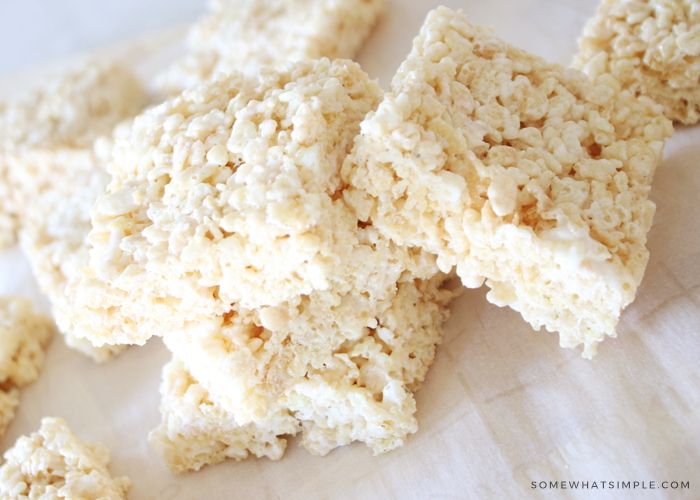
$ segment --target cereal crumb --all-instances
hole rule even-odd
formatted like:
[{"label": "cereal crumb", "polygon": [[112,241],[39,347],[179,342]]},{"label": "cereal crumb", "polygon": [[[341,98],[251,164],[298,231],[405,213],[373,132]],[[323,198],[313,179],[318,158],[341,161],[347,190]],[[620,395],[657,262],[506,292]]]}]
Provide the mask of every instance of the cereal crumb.
[{"label": "cereal crumb", "polygon": [[0,297],[0,384],[8,383],[18,387],[22,387],[36,380],[44,362],[44,351],[54,331],[55,327],[51,318],[42,313],[35,312],[31,300],[26,298],[13,296]]},{"label": "cereal crumb", "polygon": [[37,379],[45,360],[45,350],[55,329],[53,321],[46,315],[34,311],[32,301],[26,298],[15,296],[5,296],[0,298],[0,438],[4,435],[7,427],[14,417],[14,412],[19,403],[19,393],[17,389],[26,386]]},{"label": "cereal crumb", "polygon": [[[298,62],[285,71],[263,70],[255,79],[237,73],[189,90],[136,118],[131,133],[116,140],[110,172],[114,176],[105,194],[98,199],[92,213],[90,264],[67,289],[69,304],[59,313],[59,322],[98,344],[144,343],[151,335],[162,335],[190,321],[202,321],[228,313],[233,303],[249,308],[276,305],[316,290],[361,288],[379,301],[391,291],[401,273],[408,269],[420,278],[435,274],[433,260],[418,250],[401,248],[385,242],[377,247],[359,238],[359,221],[344,198],[339,169],[352,146],[363,118],[381,100],[381,89],[352,61],[322,59],[314,62]],[[222,166],[223,146],[228,152],[228,162]],[[374,230],[363,234],[374,239]]]},{"label": "cereal crumb", "polygon": [[18,389],[13,387],[8,390],[0,390],[0,439],[4,436],[10,423],[14,420],[16,408],[19,406],[19,393]]},{"label": "cereal crumb", "polygon": [[94,498],[116,500],[125,498],[132,482],[126,477],[112,478],[107,467],[110,461],[110,452],[101,443],[91,444],[77,438],[65,421],[59,418],[43,418],[40,430],[27,437],[23,436],[18,439],[14,447],[5,452],[4,457],[6,462],[0,469],[0,497],[5,498]]}]

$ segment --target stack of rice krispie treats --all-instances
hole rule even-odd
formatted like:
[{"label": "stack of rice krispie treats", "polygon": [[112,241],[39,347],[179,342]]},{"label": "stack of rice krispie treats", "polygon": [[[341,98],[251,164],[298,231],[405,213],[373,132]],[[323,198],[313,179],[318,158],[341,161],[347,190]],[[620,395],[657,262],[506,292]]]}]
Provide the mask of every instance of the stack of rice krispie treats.
[{"label": "stack of rice krispie treats", "polygon": [[[17,231],[68,344],[100,361],[159,335],[174,357],[163,369],[161,423],[149,439],[176,473],[250,455],[281,459],[289,436],[301,433],[301,445],[320,456],[356,440],[381,453],[400,447],[417,428],[415,395],[435,357],[450,302],[460,292],[444,286],[453,269],[464,287],[489,286],[488,301],[515,309],[535,328],[559,333],[562,347],[583,346],[583,355],[591,358],[605,336],[614,336],[622,310],[633,301],[650,256],[645,243],[656,207],[647,197],[674,120],[697,122],[697,76],[693,86],[697,2],[606,0],[586,30],[573,70],[553,64],[502,41],[492,29],[472,24],[465,14],[442,7],[432,11],[386,93],[352,60],[385,6],[382,0],[239,0],[219,3],[189,31],[187,54],[158,76],[153,85],[170,99],[143,110],[147,93],[125,68],[84,69],[72,76],[97,97],[91,105],[64,94],[74,87],[66,81],[43,92],[76,109],[76,123],[59,117],[56,130],[34,129],[47,112],[16,103],[1,106],[0,128],[25,130],[0,147],[0,189],[10,193],[0,215],[7,244]],[[128,483],[106,475],[90,479],[117,499]],[[37,447],[50,446],[53,430],[31,438]],[[35,179],[40,170],[61,181],[42,184]],[[93,450],[98,474],[109,460]],[[39,201],[29,210],[19,209],[34,195]],[[46,421],[45,428],[66,426],[62,421]],[[102,72],[119,76],[100,81]]]}]

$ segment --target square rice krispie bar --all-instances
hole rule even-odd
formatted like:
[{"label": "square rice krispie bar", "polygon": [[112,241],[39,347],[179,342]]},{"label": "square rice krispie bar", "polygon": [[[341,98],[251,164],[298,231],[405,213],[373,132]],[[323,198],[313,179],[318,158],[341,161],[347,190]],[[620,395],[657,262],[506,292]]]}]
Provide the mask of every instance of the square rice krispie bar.
[{"label": "square rice krispie bar", "polygon": [[150,443],[160,450],[167,465],[173,472],[181,473],[190,470],[198,470],[206,464],[214,465],[228,458],[242,460],[251,453],[258,457],[266,456],[273,460],[280,460],[288,442],[279,435],[296,434],[298,427],[298,421],[286,411],[274,412],[262,422],[239,426],[231,413],[226,411],[218,402],[211,397],[206,389],[194,379],[184,364],[175,358],[163,368],[162,397],[161,406],[162,424],[149,435]]},{"label": "square rice krispie bar", "polygon": [[65,421],[59,418],[43,418],[40,430],[28,436],[20,437],[12,448],[5,452],[4,457],[6,462],[0,469],[0,498],[55,499],[61,498],[74,499],[104,499],[115,500],[124,499],[131,486],[131,481],[126,477],[112,478],[107,467],[110,461],[110,452],[100,443],[92,444],[82,441],[74,434]]},{"label": "square rice krispie bar", "polygon": [[264,66],[283,70],[289,62],[327,58],[331,59],[353,59],[384,8],[385,0],[220,0],[213,3],[213,10],[190,29],[187,40],[188,54],[169,68],[157,78],[157,86],[167,94],[173,96],[192,86],[212,81],[216,73],[231,73],[234,69],[253,76]]},{"label": "square rice krispie bar", "polygon": [[0,248],[15,243],[15,233],[21,225],[20,219],[37,194],[54,183],[63,173],[58,167],[67,163],[55,155],[73,155],[75,150],[91,149],[96,138],[110,134],[114,126],[137,113],[145,105],[147,97],[144,88],[129,69],[117,63],[89,62],[60,76],[47,80],[40,88],[26,93],[0,107]]},{"label": "square rice krispie bar", "polygon": [[580,40],[580,51],[574,62],[574,67],[585,72],[594,79],[605,73],[610,73],[622,84],[622,88],[638,95],[646,95],[662,105],[667,118],[687,124],[695,124],[700,117],[700,14],[700,3],[696,0],[603,0],[594,18],[589,21]]},{"label": "square rice krispie bar", "polygon": [[645,243],[656,206],[646,199],[654,172],[661,159],[665,139],[674,132],[660,105],[646,97],[636,97],[609,74],[599,75],[595,81],[576,71],[550,64],[499,39],[491,29],[471,24],[464,14],[442,7],[430,13],[407,60],[403,63],[381,105],[361,124],[362,132],[343,168],[342,179],[354,186],[343,193],[362,221],[368,221],[399,245],[417,246],[436,254],[443,272],[455,266],[465,285],[478,288],[487,279],[490,302],[518,310],[532,326],[560,332],[562,347],[585,344],[584,356],[592,356],[605,334],[613,336],[622,309],[633,301],[649,256]]},{"label": "square rice krispie bar", "polygon": [[194,377],[208,393],[241,426],[260,425],[269,430],[270,416],[292,414],[303,431],[302,443],[311,453],[324,455],[336,447],[360,440],[381,454],[404,444],[408,435],[417,432],[416,409],[413,393],[419,389],[434,358],[436,346],[442,339],[441,325],[449,315],[447,304],[456,293],[440,288],[445,276],[439,275],[429,280],[415,280],[407,271],[395,286],[392,294],[384,300],[378,301],[358,293],[339,294],[332,291],[313,292],[283,305],[250,310],[235,306],[228,314],[202,322],[191,322],[163,337],[168,348],[187,365]]},{"label": "square rice krispie bar", "polygon": [[[55,317],[57,309],[64,306],[66,301],[65,292],[66,285],[89,261],[88,235],[91,229],[90,210],[98,197],[105,191],[111,178],[105,170],[110,148],[108,139],[99,138],[94,152],[86,149],[43,151],[44,161],[52,164],[51,170],[63,173],[50,186],[45,188],[28,208],[20,238],[24,252],[28,257],[40,288],[48,297]],[[88,340],[76,337],[71,330],[62,331],[66,344],[101,363],[122,351],[127,347],[107,345],[95,347]]]},{"label": "square rice krispie bar", "polygon": [[14,417],[14,411],[19,402],[17,388],[22,387],[36,380],[45,360],[45,350],[55,329],[54,323],[47,315],[35,312],[31,300],[25,298],[13,296],[0,297],[0,438],[4,434],[7,427]]},{"label": "square rice krispie bar", "polygon": [[340,168],[359,131],[359,123],[380,101],[381,89],[354,62],[325,60],[295,63],[284,72],[267,69],[251,80],[238,73],[190,90],[136,118],[131,134],[114,145],[111,184],[93,208],[90,264],[67,290],[70,303],[59,319],[62,325],[73,325],[77,335],[101,343],[144,343],[151,335],[161,335],[183,326],[186,321],[204,321],[227,314],[235,303],[248,309],[276,305],[316,290],[363,291],[376,300],[384,300],[405,270],[422,279],[435,273],[432,257],[417,249],[400,248],[384,239],[376,245],[360,241],[358,220],[343,197]]}]

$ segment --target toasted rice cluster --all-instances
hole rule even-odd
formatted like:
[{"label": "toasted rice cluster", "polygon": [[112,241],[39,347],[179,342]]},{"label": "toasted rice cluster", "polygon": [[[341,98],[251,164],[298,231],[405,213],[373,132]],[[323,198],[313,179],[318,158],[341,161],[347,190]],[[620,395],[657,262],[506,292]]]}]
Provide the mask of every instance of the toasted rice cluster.
[{"label": "toasted rice cluster", "polygon": [[86,443],[75,436],[64,420],[57,418],[43,418],[40,430],[28,437],[24,436],[18,439],[14,447],[5,452],[4,457],[6,462],[0,469],[0,497],[37,499],[41,498],[96,499],[105,499],[116,500],[125,498],[132,482],[126,477],[112,478],[107,467],[110,461],[110,453],[103,445]]},{"label": "toasted rice cluster", "polygon": [[15,243],[15,233],[21,226],[21,218],[34,198],[63,174],[63,166],[77,162],[74,157],[83,155],[82,150],[90,148],[97,137],[110,134],[116,124],[138,112],[146,102],[146,92],[131,71],[118,64],[92,62],[47,82],[40,89],[27,93],[0,107],[0,247]]},{"label": "toasted rice cluster", "polygon": [[407,271],[386,300],[375,300],[359,293],[339,294],[332,291],[315,292],[280,306],[249,310],[236,306],[227,314],[207,321],[186,324],[184,328],[169,333],[164,339],[169,349],[188,366],[192,374],[217,402],[241,425],[263,425],[271,415],[292,414],[304,431],[302,443],[311,453],[324,455],[336,447],[358,440],[366,443],[378,454],[403,445],[408,435],[417,431],[413,393],[419,388],[435,355],[435,347],[442,339],[441,323],[450,315],[446,306],[455,293],[439,288],[445,276],[440,275],[428,280],[415,280]]},{"label": "toasted rice cluster", "polygon": [[638,95],[646,95],[663,105],[666,118],[693,125],[700,117],[700,4],[699,0],[603,0],[595,17],[587,24],[580,42],[580,52],[575,58],[574,67],[583,70],[594,79],[605,73],[610,73],[622,83],[622,87]]},{"label": "toasted rice cluster", "polygon": [[18,389],[14,387],[8,390],[0,390],[0,439],[4,436],[10,423],[15,419],[15,411],[19,404],[19,393]]},{"label": "toasted rice cluster", "polygon": [[35,381],[44,363],[44,350],[50,340],[55,328],[52,320],[46,314],[34,312],[31,300],[21,297],[8,296],[0,298],[0,384],[8,383],[20,387]]},{"label": "toasted rice cluster", "polygon": [[584,356],[591,356],[605,335],[614,335],[620,311],[633,300],[648,259],[646,238],[656,206],[646,199],[654,171],[661,159],[664,140],[674,132],[661,107],[646,97],[637,98],[610,75],[599,75],[594,81],[573,70],[565,70],[503,42],[489,29],[471,24],[464,15],[442,7],[432,12],[377,112],[368,114],[354,150],[343,167],[342,178],[354,187],[343,193],[361,220],[370,222],[399,245],[418,246],[435,254],[443,271],[455,266],[465,285],[477,288],[488,278],[490,302],[518,310],[532,326],[560,332],[562,347],[585,344]]},{"label": "toasted rice cluster", "polygon": [[52,320],[47,316],[41,313],[34,312],[31,300],[21,297],[7,296],[0,298],[0,438],[4,433],[7,427],[14,417],[14,411],[19,402],[17,388],[22,387],[36,380],[44,363],[45,357],[44,351],[50,340],[55,328]]},{"label": "toasted rice cluster", "polygon": [[270,416],[263,422],[239,426],[231,413],[226,411],[211,397],[206,389],[194,379],[181,361],[174,359],[163,368],[161,413],[163,417],[162,424],[149,435],[149,442],[160,450],[167,465],[174,472],[181,473],[190,470],[198,470],[206,464],[214,465],[228,458],[245,459],[251,452],[258,457],[266,456],[273,460],[279,460],[284,453],[288,441],[277,436],[297,433],[298,427],[297,421],[287,412],[279,412]]},{"label": "toasted rice cluster", "polygon": [[173,96],[192,86],[211,81],[217,73],[231,73],[234,69],[253,76],[262,67],[271,67],[281,70],[290,62],[326,58],[332,60],[340,58],[352,60],[385,6],[385,0],[348,0],[340,2],[336,0],[218,0],[213,5],[213,10],[191,28],[187,39],[188,53],[157,78],[157,86],[166,93]]},{"label": "toasted rice cluster", "polygon": [[[44,190],[28,209],[21,234],[22,247],[28,257],[40,288],[49,298],[55,316],[58,309],[64,307],[67,300],[64,293],[66,286],[89,261],[89,250],[88,235],[91,228],[90,211],[95,201],[105,190],[111,178],[104,168],[105,160],[87,150],[72,150],[53,153],[48,151],[42,153],[48,158],[53,154],[52,164],[62,164],[63,175]],[[88,340],[76,337],[71,330],[62,331],[67,345],[102,363],[124,350],[126,346],[109,346],[94,347]],[[98,144],[97,151],[109,147]]]},{"label": "toasted rice cluster", "polygon": [[190,91],[136,118],[131,136],[115,143],[111,185],[93,208],[90,267],[83,271],[81,279],[67,288],[71,303],[59,321],[75,325],[77,335],[101,343],[143,343],[152,335],[160,335],[181,327],[185,321],[199,321],[226,314],[234,303],[247,308],[280,304],[300,295],[334,287],[340,294],[357,288],[380,300],[391,290],[401,273],[418,267],[431,268],[430,257],[417,250],[402,249],[384,239],[368,245],[359,240],[357,218],[343,198],[339,170],[352,145],[362,119],[380,101],[380,90],[354,62],[325,60],[297,63],[284,73],[266,69],[254,80],[236,73]]}]

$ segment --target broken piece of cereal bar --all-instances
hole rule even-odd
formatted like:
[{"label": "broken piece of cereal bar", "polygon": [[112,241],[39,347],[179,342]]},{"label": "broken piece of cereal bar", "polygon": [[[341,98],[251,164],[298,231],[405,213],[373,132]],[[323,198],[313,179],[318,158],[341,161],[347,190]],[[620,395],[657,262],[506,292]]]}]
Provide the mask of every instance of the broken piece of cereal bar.
[{"label": "broken piece of cereal bar", "polygon": [[605,73],[610,73],[621,82],[623,88],[636,94],[650,97],[662,105],[667,118],[687,124],[695,124],[700,118],[700,14],[700,3],[696,0],[603,0],[594,18],[589,21],[579,42],[580,50],[574,61],[574,67],[583,71],[594,79]]},{"label": "broken piece of cereal bar", "polygon": [[444,277],[439,275],[429,280],[414,280],[408,271],[401,278],[388,298],[378,301],[358,293],[339,294],[333,291],[314,292],[283,305],[250,310],[236,307],[227,314],[204,322],[191,323],[164,336],[165,343],[172,352],[186,363],[193,375],[217,402],[241,425],[266,423],[271,415],[288,412],[298,420],[303,432],[302,444],[312,453],[324,455],[335,448],[357,440],[365,443],[379,454],[403,445],[408,435],[417,432],[416,407],[413,393],[419,389],[434,358],[436,346],[442,339],[441,325],[450,314],[446,306],[455,294],[440,287]]},{"label": "broken piece of cereal bar", "polygon": [[243,459],[251,453],[259,457],[266,456],[273,460],[280,460],[288,443],[279,435],[296,434],[299,423],[286,411],[279,411],[271,414],[262,422],[239,426],[231,413],[226,411],[208,392],[205,388],[194,379],[185,365],[175,358],[164,367],[161,391],[162,398],[161,405],[162,423],[149,436],[150,443],[160,451],[168,467],[174,472],[181,473],[190,470],[198,470],[205,465],[214,465],[228,458]]},{"label": "broken piece of cereal bar", "polygon": [[385,0],[348,0],[340,2],[333,0],[221,0],[214,3],[212,11],[195,24],[190,30],[187,38],[188,54],[157,77],[157,86],[169,95],[175,95],[192,86],[213,80],[216,73],[231,73],[234,69],[253,76],[262,67],[272,67],[282,71],[290,62],[325,58],[334,59],[353,59],[384,7]]},{"label": "broken piece of cereal bar", "polygon": [[0,297],[0,438],[4,433],[7,427],[14,417],[14,411],[19,402],[17,389],[29,384],[37,379],[45,360],[45,350],[50,340],[55,328],[53,321],[46,315],[34,311],[32,301],[26,298],[13,296]]},{"label": "broken piece of cereal bar", "polygon": [[584,343],[584,356],[591,356],[606,334],[613,336],[622,309],[632,302],[643,276],[649,254],[645,246],[655,207],[647,198],[654,172],[661,159],[665,139],[674,133],[660,106],[647,97],[636,97],[610,75],[599,75],[595,81],[576,71],[565,69],[503,42],[491,29],[471,24],[464,14],[442,7],[430,13],[407,60],[402,64],[384,101],[361,125],[363,131],[343,168],[342,178],[354,187],[343,193],[362,221],[368,221],[400,245],[418,246],[437,255],[443,272],[455,266],[465,285],[478,288],[487,279],[490,302],[518,310],[532,326],[560,332],[561,346],[572,347]]},{"label": "broken piece of cereal bar", "polygon": [[15,419],[15,411],[19,404],[19,392],[17,388],[13,387],[6,390],[0,389],[0,439],[4,436],[10,423]]},{"label": "broken piece of cereal bar", "polygon": [[102,499],[117,500],[125,498],[132,482],[126,477],[112,478],[107,467],[110,461],[110,452],[100,443],[93,444],[82,441],[74,434],[65,421],[59,418],[43,418],[39,431],[27,436],[20,437],[12,448],[4,453],[5,463],[0,469],[0,498],[43,498]]},{"label": "broken piece of cereal bar", "polygon": [[324,60],[292,64],[287,71],[264,70],[252,80],[238,73],[190,90],[136,118],[131,134],[116,142],[111,170],[114,179],[93,208],[90,263],[76,283],[68,285],[69,304],[59,316],[60,325],[71,324],[77,335],[101,343],[144,343],[151,335],[162,335],[190,321],[203,321],[226,314],[235,303],[247,308],[277,305],[301,295],[334,287],[343,293],[356,288],[381,301],[405,270],[419,267],[433,273],[432,257],[418,250],[383,245],[378,251],[358,239],[358,219],[342,197],[341,164],[351,149],[362,119],[381,100],[381,90],[353,61]]},{"label": "broken piece of cereal bar", "polygon": [[44,351],[50,340],[55,328],[53,321],[47,315],[34,311],[32,301],[26,298],[13,296],[0,297],[0,384],[8,383],[14,386],[21,387],[35,381],[44,363]]}]

